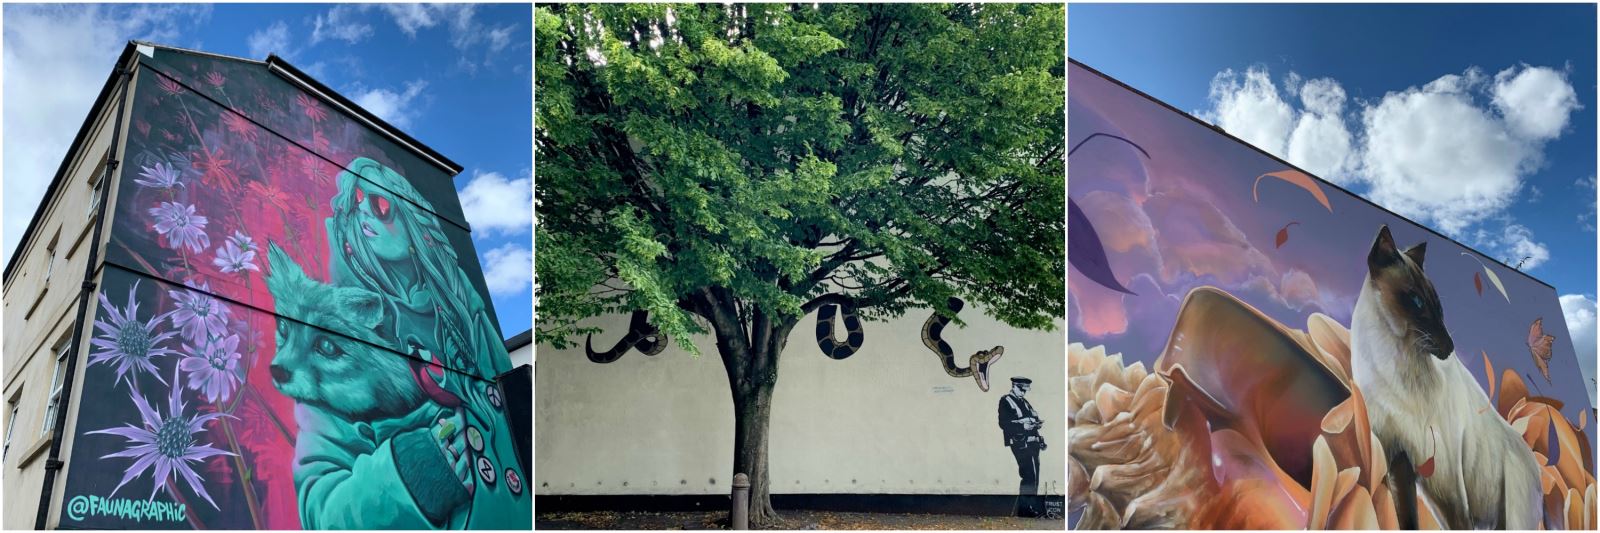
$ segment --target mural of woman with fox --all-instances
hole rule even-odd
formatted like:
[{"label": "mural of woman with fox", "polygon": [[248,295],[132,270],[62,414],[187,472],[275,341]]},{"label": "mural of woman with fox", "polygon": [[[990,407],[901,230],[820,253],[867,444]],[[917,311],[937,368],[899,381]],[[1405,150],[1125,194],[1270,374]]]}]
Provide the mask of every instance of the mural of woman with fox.
[{"label": "mural of woman with fox", "polygon": [[[281,313],[358,335],[356,341],[320,334],[317,329],[281,320],[273,375],[280,391],[299,402],[295,415],[302,431],[297,440],[295,476],[303,526],[321,528],[507,528],[524,526],[528,517],[505,512],[524,496],[510,432],[503,430],[503,403],[492,377],[509,362],[502,344],[497,343],[482,302],[459,265],[430,207],[401,175],[369,158],[358,158],[338,176],[339,192],[332,200],[334,215],[327,220],[333,284],[312,281],[278,246],[270,246],[268,283]],[[385,353],[372,344],[409,355],[409,362]],[[348,395],[330,396],[329,390],[340,390]]]}]

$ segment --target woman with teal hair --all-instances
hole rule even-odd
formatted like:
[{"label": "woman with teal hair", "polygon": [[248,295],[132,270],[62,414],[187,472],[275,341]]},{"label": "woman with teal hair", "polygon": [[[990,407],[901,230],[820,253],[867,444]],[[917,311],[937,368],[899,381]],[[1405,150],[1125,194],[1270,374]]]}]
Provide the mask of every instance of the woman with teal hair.
[{"label": "woman with teal hair", "polygon": [[[509,368],[509,359],[482,299],[462,268],[433,208],[402,175],[371,159],[358,157],[338,177],[338,192],[332,199],[333,215],[327,219],[332,286],[362,289],[379,301],[367,313],[371,331],[354,332],[354,337],[379,343],[410,357],[409,375],[387,387],[419,391],[427,400],[404,416],[371,422],[340,417],[338,406],[296,408],[301,431],[297,438],[295,479],[304,528],[460,528],[525,529],[531,526],[531,496],[522,485],[524,481],[496,377]],[[374,391],[374,401],[406,396],[389,391]]]},{"label": "woman with teal hair", "polygon": [[338,177],[338,194],[332,199],[333,215],[326,222],[330,246],[333,280],[336,285],[359,286],[386,296],[395,315],[394,350],[408,352],[412,343],[443,356],[444,366],[490,379],[509,369],[509,359],[495,327],[491,324],[482,299],[460,267],[456,253],[427,200],[402,176],[370,158],[357,158]]}]

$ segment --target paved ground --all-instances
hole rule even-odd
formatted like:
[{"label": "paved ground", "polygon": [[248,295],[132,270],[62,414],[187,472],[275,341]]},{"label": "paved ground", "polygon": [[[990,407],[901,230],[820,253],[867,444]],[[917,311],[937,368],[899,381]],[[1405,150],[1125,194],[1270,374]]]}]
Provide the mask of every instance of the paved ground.
[{"label": "paved ground", "polygon": [[[888,530],[911,529],[975,530],[1064,530],[1065,524],[1063,519],[1032,519],[1004,517],[921,514],[892,514],[788,510],[780,512],[781,527],[771,529],[795,529]],[[727,512],[605,512],[571,512],[541,513],[537,515],[535,529],[642,529],[646,530],[727,529]]]}]

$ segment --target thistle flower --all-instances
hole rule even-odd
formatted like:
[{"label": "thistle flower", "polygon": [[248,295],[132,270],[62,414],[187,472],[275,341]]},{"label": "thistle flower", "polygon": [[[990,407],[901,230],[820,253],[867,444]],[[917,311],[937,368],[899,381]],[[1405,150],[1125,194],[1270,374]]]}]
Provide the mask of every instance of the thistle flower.
[{"label": "thistle flower", "polygon": [[166,246],[175,249],[184,246],[197,253],[210,246],[209,237],[203,232],[207,222],[206,216],[196,215],[194,205],[169,202],[162,202],[160,207],[147,210],[158,222],[152,227],[166,238]]},{"label": "thistle flower", "polygon": [[[195,433],[204,431],[204,425],[212,420],[229,415],[215,412],[193,416],[186,415],[181,397],[182,387],[174,386],[170,388],[167,413],[163,413],[151,407],[139,393],[132,393],[131,397],[140,414],[142,427],[130,424],[118,427],[86,432],[86,434],[107,434],[124,437],[132,445],[122,451],[104,455],[101,460],[117,457],[136,458],[108,497],[113,496],[126,483],[152,469],[153,487],[149,498],[153,499],[156,493],[170,485],[175,489],[180,476],[193,491],[217,508],[216,504],[205,489],[204,481],[189,464],[220,455],[235,456],[236,454],[205,445],[196,444]],[[174,368],[174,383],[178,380],[178,369]]]},{"label": "thistle flower", "polygon": [[316,100],[308,97],[303,93],[296,95],[296,102],[302,109],[304,114],[315,122],[319,122],[325,119],[327,114],[320,106]]},{"label": "thistle flower", "polygon": [[158,356],[177,354],[173,350],[160,346],[161,342],[173,337],[173,331],[157,332],[156,328],[170,313],[158,315],[145,322],[138,317],[138,302],[135,297],[139,281],[135,281],[129,290],[126,307],[120,309],[110,303],[104,290],[98,296],[102,311],[100,317],[94,322],[97,336],[91,340],[91,346],[98,350],[91,352],[89,364],[107,363],[113,366],[117,377],[114,383],[126,381],[133,386],[130,374],[147,373],[159,381],[163,380],[151,360]]},{"label": "thistle flower", "polygon": [[207,74],[205,78],[206,82],[214,86],[219,87],[225,84],[226,78],[218,72],[212,71]]}]

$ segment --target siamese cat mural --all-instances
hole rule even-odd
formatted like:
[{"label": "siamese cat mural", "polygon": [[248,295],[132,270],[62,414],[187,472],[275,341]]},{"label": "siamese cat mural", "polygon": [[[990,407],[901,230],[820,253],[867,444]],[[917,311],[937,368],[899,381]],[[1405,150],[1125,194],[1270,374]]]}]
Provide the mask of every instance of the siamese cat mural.
[{"label": "siamese cat mural", "polygon": [[[1351,358],[1354,380],[1364,394],[1372,431],[1388,453],[1392,485],[1396,494],[1411,494],[1420,487],[1439,510],[1446,525],[1453,529],[1534,529],[1540,524],[1540,469],[1521,434],[1499,416],[1493,416],[1485,392],[1455,354],[1455,346],[1443,322],[1443,311],[1434,287],[1424,271],[1426,242],[1399,251],[1387,226],[1382,226],[1367,257],[1368,272],[1357,300],[1351,326]],[[1410,499],[1400,497],[1398,515],[1402,525],[1415,525],[1415,508]],[[1418,479],[1414,466],[1432,458],[1437,465],[1428,477]]]},{"label": "siamese cat mural", "polygon": [[1078,529],[1466,529],[1584,529],[1596,527],[1593,399],[1586,389],[1574,350],[1555,288],[1364,200],[1075,62],[1069,66],[1069,203],[1075,210],[1066,230],[1073,250],[1068,275],[1069,525]]}]

